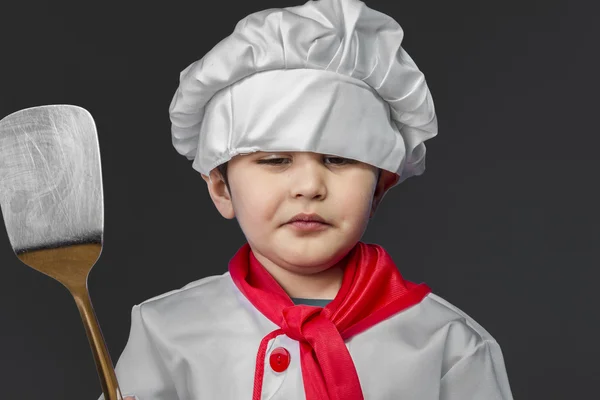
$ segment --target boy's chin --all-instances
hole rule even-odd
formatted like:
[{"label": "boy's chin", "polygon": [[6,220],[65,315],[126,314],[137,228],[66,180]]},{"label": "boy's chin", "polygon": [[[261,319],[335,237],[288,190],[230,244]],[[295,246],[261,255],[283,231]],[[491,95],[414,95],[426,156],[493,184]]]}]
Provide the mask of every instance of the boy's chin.
[{"label": "boy's chin", "polygon": [[283,260],[288,264],[293,265],[298,272],[302,271],[310,273],[311,271],[316,273],[329,268],[339,262],[352,248],[354,244],[346,243],[335,246],[324,241],[319,242],[314,243],[299,245],[292,242],[287,243],[283,246],[277,246],[277,249],[272,249],[277,251],[277,257]]}]

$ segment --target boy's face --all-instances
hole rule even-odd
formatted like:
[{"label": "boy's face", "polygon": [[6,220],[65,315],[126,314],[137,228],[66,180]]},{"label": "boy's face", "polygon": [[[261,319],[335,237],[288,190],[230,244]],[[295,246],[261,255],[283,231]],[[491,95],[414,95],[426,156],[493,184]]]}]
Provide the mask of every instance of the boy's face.
[{"label": "boy's face", "polygon": [[[236,156],[228,162],[228,178],[231,194],[216,169],[211,172],[212,183],[203,175],[208,185],[210,195],[220,213],[227,219],[236,218],[257,259],[264,265],[265,259],[293,273],[312,274],[320,272],[330,267],[344,257],[361,238],[377,205],[385,193],[398,179],[397,175],[382,170],[381,177],[377,182],[378,169],[367,164],[334,156],[305,152],[286,152],[276,153],[259,152],[246,155]],[[326,221],[324,228],[317,231],[302,231],[287,222],[299,213],[312,214],[316,213]]]}]

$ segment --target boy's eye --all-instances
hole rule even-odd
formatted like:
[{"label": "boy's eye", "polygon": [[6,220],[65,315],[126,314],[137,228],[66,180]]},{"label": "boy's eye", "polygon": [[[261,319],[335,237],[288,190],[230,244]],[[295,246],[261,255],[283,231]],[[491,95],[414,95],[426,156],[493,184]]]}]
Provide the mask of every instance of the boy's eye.
[{"label": "boy's eye", "polygon": [[325,157],[326,160],[330,160],[329,161],[330,164],[339,165],[354,163],[354,160],[352,160],[340,157]]},{"label": "boy's eye", "polygon": [[[335,156],[330,156],[332,157],[325,156],[323,161],[327,164],[338,165],[342,165],[356,163],[356,161],[354,160],[344,158]],[[279,165],[287,164],[287,163],[291,162],[291,158],[271,158],[267,159],[256,160],[258,164]]]},{"label": "boy's eye", "polygon": [[286,158],[269,158],[271,159],[266,159],[258,160],[257,163],[260,164],[264,164],[279,165],[283,164],[290,159]]}]

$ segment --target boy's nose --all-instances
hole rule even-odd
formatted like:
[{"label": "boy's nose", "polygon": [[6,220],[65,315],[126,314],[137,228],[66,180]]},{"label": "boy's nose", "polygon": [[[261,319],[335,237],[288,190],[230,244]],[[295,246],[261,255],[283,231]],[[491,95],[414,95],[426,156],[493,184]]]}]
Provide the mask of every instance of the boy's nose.
[{"label": "boy's nose", "polygon": [[323,200],[327,195],[327,188],[323,171],[321,170],[323,166],[316,163],[307,162],[301,168],[297,168],[290,181],[290,188],[292,196],[296,198],[301,197],[309,199],[318,199]]},{"label": "boy's nose", "polygon": [[304,179],[301,181],[296,181],[292,184],[292,188],[293,196],[297,198],[300,197],[304,197],[308,199],[325,199],[327,192],[325,185],[321,179]]}]

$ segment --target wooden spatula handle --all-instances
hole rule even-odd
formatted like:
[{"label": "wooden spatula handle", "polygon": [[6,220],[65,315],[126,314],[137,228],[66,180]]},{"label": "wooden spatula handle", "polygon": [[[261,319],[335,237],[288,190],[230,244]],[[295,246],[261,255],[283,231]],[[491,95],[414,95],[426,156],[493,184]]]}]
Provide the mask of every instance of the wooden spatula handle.
[{"label": "wooden spatula handle", "polygon": [[71,287],[70,289],[79,310],[94,357],[103,392],[106,400],[123,400],[121,395],[113,365],[91,303],[88,291],[86,286]]}]

